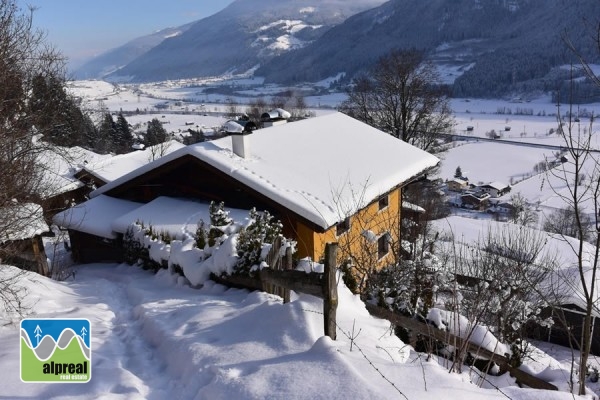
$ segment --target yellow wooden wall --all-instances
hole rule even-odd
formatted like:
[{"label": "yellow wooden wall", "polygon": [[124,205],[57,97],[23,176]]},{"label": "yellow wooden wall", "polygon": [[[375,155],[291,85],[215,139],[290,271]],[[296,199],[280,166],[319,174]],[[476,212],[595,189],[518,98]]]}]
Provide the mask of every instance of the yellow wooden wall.
[{"label": "yellow wooden wall", "polygon": [[[392,237],[392,242],[397,243],[399,239],[399,222],[401,206],[401,189],[397,188],[388,194],[389,205],[385,208],[379,211],[378,199],[350,217],[350,230],[337,236],[335,225],[323,233],[315,232],[301,223],[297,223],[296,231],[298,243],[296,257],[301,258],[309,257],[314,260],[319,260],[324,256],[325,246],[327,242],[336,242],[340,243],[338,251],[338,261],[341,262],[348,258],[348,253],[357,254],[361,252],[360,246],[364,246],[364,239],[362,235],[364,230],[371,230],[377,237],[388,231]],[[391,260],[391,249],[388,256],[378,259],[377,254],[373,255],[378,268],[382,267]],[[374,243],[374,251],[377,252],[377,243]]]}]

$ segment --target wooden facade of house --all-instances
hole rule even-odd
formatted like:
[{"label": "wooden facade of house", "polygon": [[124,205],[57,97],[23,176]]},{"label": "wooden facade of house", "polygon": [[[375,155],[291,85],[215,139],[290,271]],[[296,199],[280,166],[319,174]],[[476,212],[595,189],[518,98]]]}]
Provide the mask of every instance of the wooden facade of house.
[{"label": "wooden facade of house", "polygon": [[458,178],[454,178],[454,179],[448,181],[447,184],[448,190],[458,192],[465,190],[469,187],[469,184],[467,180],[462,179]]},{"label": "wooden facade of house", "polygon": [[473,209],[483,211],[488,207],[490,195],[486,194],[478,195],[470,193],[461,196],[461,203],[463,208]]}]

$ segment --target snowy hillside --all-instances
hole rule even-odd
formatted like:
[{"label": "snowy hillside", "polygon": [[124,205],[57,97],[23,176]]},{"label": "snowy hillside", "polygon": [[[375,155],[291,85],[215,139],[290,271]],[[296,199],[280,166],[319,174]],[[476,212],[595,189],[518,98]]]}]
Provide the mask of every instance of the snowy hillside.
[{"label": "snowy hillside", "polygon": [[79,67],[74,73],[77,79],[82,79],[101,78],[117,70],[135,59],[160,43],[165,39],[179,35],[189,28],[192,24],[187,24],[182,26],[173,28],[166,28],[152,34],[135,39],[118,47],[98,55]]},{"label": "snowy hillside", "polygon": [[168,38],[108,77],[112,80],[130,81],[151,81],[220,75],[230,72],[241,73],[249,70],[275,56],[293,49],[301,48],[318,38],[329,28],[344,21],[348,17],[363,10],[380,5],[385,0],[364,0],[348,2],[337,0],[316,1],[304,0],[267,1],[263,0],[236,0],[223,10],[214,15],[193,23],[190,28],[178,36]]}]

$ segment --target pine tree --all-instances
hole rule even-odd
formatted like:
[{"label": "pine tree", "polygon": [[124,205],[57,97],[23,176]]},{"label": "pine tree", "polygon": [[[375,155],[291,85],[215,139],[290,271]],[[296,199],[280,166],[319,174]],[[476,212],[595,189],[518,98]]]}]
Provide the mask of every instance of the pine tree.
[{"label": "pine tree", "polygon": [[168,135],[161,123],[157,118],[153,118],[148,124],[147,130],[145,138],[145,146],[153,146],[162,143],[166,142],[168,138]]},{"label": "pine tree", "polygon": [[459,165],[456,169],[454,177],[457,178],[462,178],[462,171],[460,166]]},{"label": "pine tree", "polygon": [[134,141],[132,133],[128,123],[122,113],[119,113],[116,124],[116,136],[115,151],[119,154],[130,152]]},{"label": "pine tree", "polygon": [[250,210],[250,218],[253,222],[239,233],[237,246],[239,259],[238,260],[238,271],[243,272],[249,272],[254,265],[259,265],[261,261],[262,249],[264,244],[273,244],[276,238],[281,235],[283,227],[281,222],[275,219],[268,211],[259,212],[254,208]]},{"label": "pine tree", "polygon": [[86,116],[81,110],[76,100],[65,91],[64,82],[59,78],[52,76],[37,75],[32,79],[31,98],[28,104],[31,112],[35,117],[32,121],[38,132],[42,132],[46,141],[55,145],[71,147],[76,146],[82,146],[86,145],[85,132]]},{"label": "pine tree", "polygon": [[211,247],[218,243],[219,239],[224,233],[224,228],[232,223],[232,220],[229,216],[229,212],[225,210],[224,206],[224,202],[217,203],[213,201],[210,203],[209,210],[211,225],[208,234],[208,243]]},{"label": "pine tree", "polygon": [[105,154],[114,151],[115,146],[114,144],[114,140],[117,135],[116,132],[116,125],[110,113],[105,113],[103,117],[99,127],[97,131],[97,140],[94,146],[94,149],[101,154]]}]

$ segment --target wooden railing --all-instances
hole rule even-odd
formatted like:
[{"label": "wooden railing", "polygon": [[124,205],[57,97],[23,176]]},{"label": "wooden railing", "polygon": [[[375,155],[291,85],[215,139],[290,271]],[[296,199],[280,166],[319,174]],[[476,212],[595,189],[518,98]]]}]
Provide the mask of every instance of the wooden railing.
[{"label": "wooden railing", "polygon": [[263,291],[281,296],[285,303],[290,302],[290,290],[312,295],[323,299],[324,334],[334,340],[336,339],[336,313],[338,301],[336,278],[336,265],[337,243],[327,243],[325,251],[326,255],[324,267],[324,273],[298,271],[292,270],[291,251],[287,250],[284,257],[278,256],[281,248],[281,242],[275,241],[265,261],[272,267],[259,270],[254,276],[244,275],[214,276],[210,277],[215,281],[229,286]]}]

